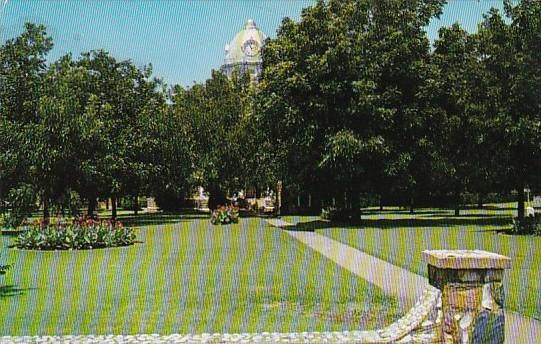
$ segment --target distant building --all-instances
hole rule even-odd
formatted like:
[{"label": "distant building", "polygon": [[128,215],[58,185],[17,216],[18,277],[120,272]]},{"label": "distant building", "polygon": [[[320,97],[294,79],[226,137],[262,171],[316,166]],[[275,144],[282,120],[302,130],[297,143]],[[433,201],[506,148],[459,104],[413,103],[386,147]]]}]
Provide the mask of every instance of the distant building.
[{"label": "distant building", "polygon": [[230,78],[235,70],[240,74],[249,73],[253,80],[257,80],[261,73],[262,65],[262,59],[261,50],[267,37],[256,25],[252,19],[249,19],[242,30],[236,34],[232,41],[225,46],[225,59],[224,64],[220,70]]}]

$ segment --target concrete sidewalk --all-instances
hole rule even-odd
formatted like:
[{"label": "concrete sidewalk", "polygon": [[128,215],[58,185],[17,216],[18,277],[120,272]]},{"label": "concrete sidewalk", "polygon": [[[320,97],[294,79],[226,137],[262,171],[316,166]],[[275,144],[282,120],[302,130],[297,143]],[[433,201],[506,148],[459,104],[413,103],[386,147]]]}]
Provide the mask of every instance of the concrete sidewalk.
[{"label": "concrete sidewalk", "polygon": [[[298,231],[284,231],[291,236],[315,250],[341,266],[384,290],[387,294],[397,297],[400,306],[407,309],[413,306],[428,284],[428,279],[365,253],[348,245],[339,242],[314,232]],[[541,343],[541,322],[511,311],[506,311],[506,344],[518,344]],[[281,220],[270,224],[275,227],[284,228],[295,228],[293,224]]]},{"label": "concrete sidewalk", "polygon": [[382,289],[386,294],[396,296],[400,307],[404,309],[411,308],[421,296],[428,282],[426,278],[410,272],[344,244],[314,232],[307,232],[285,231],[290,235],[335,262],[339,265]]}]

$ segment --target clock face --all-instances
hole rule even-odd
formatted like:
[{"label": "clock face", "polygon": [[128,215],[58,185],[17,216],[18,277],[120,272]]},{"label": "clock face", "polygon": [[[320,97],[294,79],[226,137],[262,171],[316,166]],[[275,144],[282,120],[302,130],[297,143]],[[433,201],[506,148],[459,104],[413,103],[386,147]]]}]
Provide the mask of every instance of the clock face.
[{"label": "clock face", "polygon": [[256,40],[250,39],[243,44],[242,49],[243,53],[248,56],[252,57],[258,54],[259,52],[259,45]]}]

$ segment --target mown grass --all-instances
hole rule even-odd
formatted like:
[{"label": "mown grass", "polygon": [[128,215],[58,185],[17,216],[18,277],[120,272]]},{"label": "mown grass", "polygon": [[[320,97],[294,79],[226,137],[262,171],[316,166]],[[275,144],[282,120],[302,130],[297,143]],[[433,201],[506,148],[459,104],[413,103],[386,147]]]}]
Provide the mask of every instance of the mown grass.
[{"label": "mown grass", "polygon": [[513,205],[490,205],[483,209],[473,209],[462,211],[460,216],[455,217],[452,210],[438,209],[421,209],[411,216],[408,211],[368,209],[364,211],[363,220],[360,226],[348,226],[334,225],[320,221],[313,217],[288,217],[289,222],[301,222],[305,228],[309,228],[375,256],[421,275],[427,276],[427,265],[422,259],[422,251],[429,249],[480,249],[499,253],[511,257],[513,266],[505,275],[506,303],[507,308],[537,319],[541,319],[541,237],[510,235],[506,234],[511,227],[511,218],[516,212]]},{"label": "mown grass", "polygon": [[259,218],[248,218],[233,226],[211,226],[207,217],[159,215],[124,218],[125,222],[137,226],[138,244],[129,247],[84,251],[46,252],[22,251],[6,248],[13,238],[1,237],[0,261],[12,264],[12,268],[0,281],[0,335],[174,333],[347,330],[380,327],[395,320],[399,312],[395,300],[384,295],[381,290],[338,266],[277,229],[270,228]]}]

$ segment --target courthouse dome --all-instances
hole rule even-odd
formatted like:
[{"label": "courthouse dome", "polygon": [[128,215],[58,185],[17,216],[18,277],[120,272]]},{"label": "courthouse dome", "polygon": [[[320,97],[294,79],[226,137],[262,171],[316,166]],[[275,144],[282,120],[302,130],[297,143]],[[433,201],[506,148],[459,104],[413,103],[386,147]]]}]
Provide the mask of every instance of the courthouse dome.
[{"label": "courthouse dome", "polygon": [[245,24],[243,29],[237,33],[231,42],[226,46],[225,57],[225,64],[227,65],[245,63],[262,63],[261,49],[267,36],[260,30],[252,19],[249,19]]}]

